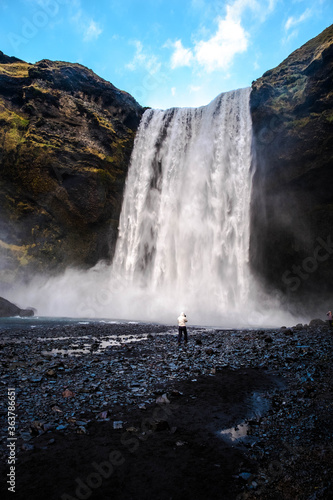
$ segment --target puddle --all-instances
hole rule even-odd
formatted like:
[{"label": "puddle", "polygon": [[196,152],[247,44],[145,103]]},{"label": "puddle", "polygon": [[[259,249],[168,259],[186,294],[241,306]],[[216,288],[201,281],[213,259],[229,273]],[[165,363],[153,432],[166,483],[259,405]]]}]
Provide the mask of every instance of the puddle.
[{"label": "puddle", "polygon": [[[54,348],[50,350],[45,350],[41,352],[41,354],[47,356],[47,355],[52,356],[60,355],[65,356],[80,356],[90,354],[94,351],[94,354],[101,354],[106,349],[112,347],[117,347],[126,344],[147,340],[147,334],[139,337],[127,336],[120,336],[98,340],[99,339],[93,339],[95,343],[89,344],[81,344],[77,347],[74,343],[67,348]],[[64,340],[64,337],[60,338],[46,339],[39,339],[42,340]],[[80,337],[85,339],[89,337],[87,337]]]},{"label": "puddle", "polygon": [[[67,337],[37,337],[37,339],[36,340],[45,342],[52,341],[58,341],[69,340],[73,340],[73,337],[69,337],[69,336]],[[88,339],[91,337],[87,336],[79,336],[81,337],[76,337],[74,338],[78,340],[83,339]]]},{"label": "puddle", "polygon": [[237,426],[229,429],[222,430],[220,433],[223,437],[233,442],[241,440],[244,440],[244,438],[247,438],[249,427],[249,425],[244,422]]},{"label": "puddle", "polygon": [[54,356],[61,355],[66,356],[64,355],[76,356],[80,356],[84,354],[86,354],[91,351],[89,351],[84,349],[53,349],[49,351],[42,351],[41,354],[45,356]]},{"label": "puddle", "polygon": [[219,436],[228,441],[234,443],[255,442],[256,439],[252,436],[248,435],[251,428],[249,421],[259,421],[260,417],[264,415],[269,409],[270,405],[270,401],[265,396],[265,394],[258,392],[253,392],[248,399],[250,410],[246,416],[246,418],[239,423],[233,427],[219,431]]}]

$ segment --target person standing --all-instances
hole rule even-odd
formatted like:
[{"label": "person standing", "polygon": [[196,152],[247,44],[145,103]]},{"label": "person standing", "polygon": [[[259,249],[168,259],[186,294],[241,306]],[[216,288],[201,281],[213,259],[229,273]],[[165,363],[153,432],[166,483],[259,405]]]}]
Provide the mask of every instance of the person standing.
[{"label": "person standing", "polygon": [[330,329],[332,329],[333,327],[333,316],[331,311],[328,311],[327,315],[328,317],[328,324]]},{"label": "person standing", "polygon": [[184,339],[185,345],[187,345],[188,337],[187,338],[187,333],[186,322],[188,321],[184,312],[182,312],[178,318],[178,345],[180,345],[182,340],[182,336],[184,333]]}]

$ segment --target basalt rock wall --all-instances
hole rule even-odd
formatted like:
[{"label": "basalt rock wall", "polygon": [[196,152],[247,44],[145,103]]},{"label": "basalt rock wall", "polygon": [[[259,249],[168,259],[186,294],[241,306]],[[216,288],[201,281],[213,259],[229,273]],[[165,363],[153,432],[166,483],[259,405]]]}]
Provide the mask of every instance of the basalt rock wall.
[{"label": "basalt rock wall", "polygon": [[116,238],[124,185],[136,130],[144,110],[130,95],[118,89],[81,65],[43,60],[33,65],[0,53],[0,280],[3,286],[36,272],[58,272],[70,265],[85,267],[93,266],[99,259],[111,259]]},{"label": "basalt rock wall", "polygon": [[333,27],[331,26],[292,54],[276,68],[269,71],[253,83],[250,103],[253,122],[254,136],[253,148],[255,169],[251,213],[251,231],[250,258],[253,269],[271,291],[275,290],[286,298],[286,304],[317,305],[332,297],[333,287],[333,86]]}]

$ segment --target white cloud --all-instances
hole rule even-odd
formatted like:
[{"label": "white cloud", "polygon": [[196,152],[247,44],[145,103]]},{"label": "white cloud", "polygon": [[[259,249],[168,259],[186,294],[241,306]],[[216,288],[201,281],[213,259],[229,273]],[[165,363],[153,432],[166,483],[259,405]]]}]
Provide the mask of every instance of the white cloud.
[{"label": "white cloud", "polygon": [[177,40],[177,41],[172,44],[171,45],[175,48],[174,52],[171,57],[171,68],[174,69],[178,67],[184,66],[188,66],[192,65],[193,55],[190,49],[187,49],[183,47],[181,40]]},{"label": "white cloud", "polygon": [[95,21],[91,19],[85,28],[84,37],[84,41],[90,41],[98,38],[99,36],[102,32],[103,31]]},{"label": "white cloud", "polygon": [[288,44],[295,38],[297,37],[299,33],[298,29],[294,29],[296,30],[293,30],[286,36],[282,39],[283,44],[287,45]]},{"label": "white cloud", "polygon": [[[215,32],[210,36],[195,41],[192,48],[184,48],[181,39],[167,45],[175,50],[172,52],[170,64],[172,69],[185,66],[190,66],[203,68],[207,72],[212,72],[216,70],[222,70],[226,71],[231,65],[236,55],[244,52],[248,49],[250,41],[250,35],[246,30],[242,24],[242,17],[246,11],[250,11],[253,15],[260,23],[264,22],[268,15],[273,11],[278,0],[266,0],[265,2],[257,0],[237,0],[226,5],[226,13],[224,17],[216,16],[214,20],[217,26]],[[192,5],[202,6],[202,0],[192,0]]]},{"label": "white cloud", "polygon": [[176,87],[172,87],[171,89],[171,93],[173,97],[174,96],[176,95]]},{"label": "white cloud", "polygon": [[[70,10],[71,14],[70,17],[70,21],[75,25],[77,30],[83,35],[83,41],[88,42],[96,39],[101,35],[103,31],[99,24],[92,18],[87,15],[81,7],[81,3],[80,0],[73,0],[69,5]],[[41,1],[46,1],[44,0],[38,0]]]},{"label": "white cloud", "polygon": [[288,31],[292,28],[303,22],[309,18],[312,14],[312,9],[308,8],[298,17],[294,17],[292,16],[288,18],[285,24],[285,30]]},{"label": "white cloud", "polygon": [[215,35],[206,41],[200,41],[195,44],[194,53],[195,51],[195,58],[199,65],[203,67],[206,71],[211,72],[217,69],[222,69],[226,70],[232,62],[236,54],[246,51],[248,46],[248,35],[241,25],[240,20],[233,19],[228,11],[226,18],[218,20],[218,29]]},{"label": "white cloud", "polygon": [[288,44],[290,41],[298,36],[298,31],[297,26],[311,17],[313,13],[311,8],[307,8],[300,16],[296,17],[290,16],[285,23],[284,27],[286,35],[282,40],[284,44]]},{"label": "white cloud", "polygon": [[132,61],[126,64],[126,68],[133,71],[139,68],[143,68],[147,70],[151,74],[157,73],[161,67],[161,63],[159,63],[157,57],[152,54],[148,54],[143,51],[143,44],[138,40],[133,42],[136,48],[136,51]]},{"label": "white cloud", "polygon": [[190,85],[188,88],[189,88],[189,92],[191,93],[200,91],[201,90],[201,86]]}]

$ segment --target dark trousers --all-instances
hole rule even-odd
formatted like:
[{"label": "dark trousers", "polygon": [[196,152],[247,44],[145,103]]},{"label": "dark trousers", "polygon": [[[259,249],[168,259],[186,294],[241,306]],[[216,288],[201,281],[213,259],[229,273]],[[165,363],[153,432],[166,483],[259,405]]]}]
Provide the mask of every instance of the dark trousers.
[{"label": "dark trousers", "polygon": [[333,320],[328,320],[328,325],[331,330],[333,327]]},{"label": "dark trousers", "polygon": [[186,344],[188,340],[187,335],[187,330],[186,326],[179,326],[178,329],[178,343],[180,344],[182,339],[182,335],[184,332],[184,340]]}]

